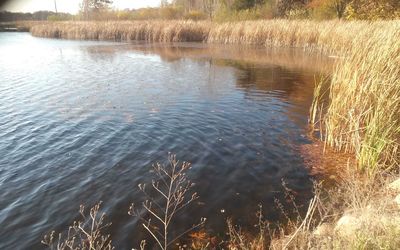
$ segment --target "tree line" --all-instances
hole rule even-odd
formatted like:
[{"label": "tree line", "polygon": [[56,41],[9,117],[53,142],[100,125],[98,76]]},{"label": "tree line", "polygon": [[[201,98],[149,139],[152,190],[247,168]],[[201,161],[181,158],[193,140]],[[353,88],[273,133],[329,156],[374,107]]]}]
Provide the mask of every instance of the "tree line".
[{"label": "tree line", "polygon": [[81,14],[88,19],[92,16],[92,18],[108,16],[105,14],[112,12],[117,19],[149,19],[153,18],[176,19],[182,18],[191,19],[214,19],[217,21],[227,21],[257,19],[286,18],[290,18],[297,19],[301,18],[324,19],[341,18],[352,19],[387,19],[400,18],[400,0],[171,0],[160,0],[160,8],[148,8],[137,10],[132,10],[118,11],[112,10],[112,0],[82,0]]},{"label": "tree line", "polygon": [[132,20],[159,19],[185,19],[200,20],[207,19],[217,21],[235,21],[259,19],[285,18],[294,19],[331,19],[335,18],[352,20],[357,19],[367,19],[371,20],[400,18],[400,0],[169,0],[160,0],[160,7],[154,8],[143,8],[135,10],[118,10],[114,9],[112,0],[82,0],[80,4],[80,10],[77,15],[73,15],[66,13],[58,13],[50,11],[40,11],[33,13],[22,13],[0,12],[0,21],[31,20]]},{"label": "tree line", "polygon": [[38,11],[31,13],[14,12],[4,11],[0,11],[0,22],[4,22],[25,21],[36,21],[57,20],[72,20],[74,16],[72,14],[66,13],[62,13],[58,12],[58,13],[51,11]]},{"label": "tree line", "polygon": [[400,0],[173,0],[171,5],[183,8],[185,13],[193,11],[201,11],[211,18],[220,15],[222,11],[229,15],[237,15],[240,19],[240,13],[253,13],[253,16],[249,15],[250,19],[264,18],[306,18],[329,19],[333,18],[360,19],[391,19],[400,17]]}]

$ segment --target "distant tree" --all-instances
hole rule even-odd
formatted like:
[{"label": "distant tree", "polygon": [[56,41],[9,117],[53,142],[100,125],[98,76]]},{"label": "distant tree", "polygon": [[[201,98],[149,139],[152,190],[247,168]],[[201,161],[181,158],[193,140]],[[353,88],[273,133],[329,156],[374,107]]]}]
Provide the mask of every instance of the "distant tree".
[{"label": "distant tree", "polygon": [[253,7],[254,5],[254,0],[235,0],[232,7],[234,8],[232,9],[238,10],[249,9]]},{"label": "distant tree", "polygon": [[91,18],[93,16],[97,17],[99,13],[105,10],[109,9],[110,5],[112,4],[112,0],[83,0],[81,6],[81,12],[83,12],[85,20],[86,19],[87,20]]},{"label": "distant tree", "polygon": [[348,6],[346,13],[346,17],[349,19],[367,19],[371,20],[384,19],[393,19],[400,18],[400,0],[377,0],[373,1],[369,0],[352,0]]},{"label": "distant tree", "polygon": [[344,15],[347,7],[352,0],[312,0],[314,1],[310,2],[309,7],[314,8],[327,8],[332,9],[335,13],[335,14],[339,19],[343,18]]},{"label": "distant tree", "polygon": [[53,15],[55,15],[55,12],[51,11],[37,11],[32,14],[32,19],[35,20],[47,20],[48,16]]},{"label": "distant tree", "polygon": [[218,7],[218,0],[204,0],[202,8],[204,13],[207,14],[210,19],[212,19],[214,14],[214,13]]},{"label": "distant tree", "polygon": [[208,16],[211,20],[214,15],[214,14],[224,0],[173,0],[172,3],[173,6],[181,8],[186,16]]},{"label": "distant tree", "polygon": [[238,10],[248,9],[253,8],[257,6],[259,6],[265,3],[265,1],[263,0],[234,0],[233,5],[233,9]]},{"label": "distant tree", "polygon": [[310,1],[311,0],[277,0],[277,14],[280,16],[286,16],[288,12],[294,9],[301,8],[305,7]]},{"label": "distant tree", "polygon": [[343,17],[347,6],[351,1],[352,0],[331,0],[331,5],[332,5],[336,12],[337,17],[340,19]]}]

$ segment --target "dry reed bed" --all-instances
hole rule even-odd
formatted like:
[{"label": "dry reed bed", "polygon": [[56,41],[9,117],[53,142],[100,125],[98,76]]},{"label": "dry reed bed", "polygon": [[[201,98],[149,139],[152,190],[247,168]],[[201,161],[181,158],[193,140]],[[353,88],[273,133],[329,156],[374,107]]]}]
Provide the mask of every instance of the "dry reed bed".
[{"label": "dry reed bed", "polygon": [[55,38],[89,40],[101,40],[124,41],[142,40],[152,42],[175,42],[204,41],[209,30],[209,23],[205,22],[175,21],[133,21],[131,22],[125,21],[123,22],[50,22],[32,27],[31,32],[34,36]]},{"label": "dry reed bed", "polygon": [[[273,20],[261,21],[250,21],[221,23],[185,21],[132,21],[110,22],[53,22],[43,23],[32,27],[31,32],[34,36],[56,38],[90,40],[102,40],[125,41],[140,40],[154,42],[202,42],[232,44],[251,44],[278,47],[298,47],[308,49],[339,50],[351,47],[353,38],[362,31],[370,28],[370,24],[366,22],[349,22],[331,21],[319,22],[313,21]],[[387,25],[384,23],[374,23],[374,27],[378,28]]]},{"label": "dry reed bed", "polygon": [[400,21],[392,21],[385,23],[372,24],[355,37],[345,59],[340,61],[333,72],[329,97],[330,103],[323,121],[327,143],[337,149],[349,152],[355,152],[360,167],[368,169],[372,173],[379,169],[398,168],[400,163],[400,152],[399,148],[400,136]]},{"label": "dry reed bed", "polygon": [[[272,20],[264,21],[251,21],[221,23],[181,21],[87,22],[59,22],[42,24],[32,27],[31,32],[34,36],[73,39],[113,40],[122,41],[141,40],[153,42],[187,42],[191,41],[226,44],[252,44],[273,47],[295,47],[307,50],[316,50],[335,54],[340,56],[329,83],[329,105],[323,109],[318,101],[323,93],[316,92],[314,117],[322,117],[320,124],[323,129],[326,142],[334,148],[355,154],[360,166],[372,170],[399,166],[400,160],[399,140],[400,122],[400,21],[379,21],[375,22],[359,21],[350,22],[338,21],[328,21]],[[318,110],[323,116],[317,115]]]}]

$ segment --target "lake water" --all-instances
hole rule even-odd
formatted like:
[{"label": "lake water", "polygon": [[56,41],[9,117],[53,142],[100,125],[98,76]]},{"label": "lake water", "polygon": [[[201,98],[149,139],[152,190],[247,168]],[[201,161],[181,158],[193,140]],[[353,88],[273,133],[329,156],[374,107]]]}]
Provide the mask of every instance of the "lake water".
[{"label": "lake water", "polygon": [[132,249],[143,238],[149,238],[136,219],[127,214],[130,202],[141,203],[143,196],[137,187],[139,183],[148,183],[154,177],[150,171],[152,163],[167,161],[168,152],[176,153],[178,159],[191,162],[193,167],[188,174],[190,179],[197,184],[193,188],[201,197],[177,217],[176,231],[204,217],[208,218],[205,230],[214,235],[221,235],[226,227],[225,219],[230,218],[250,231],[257,219],[255,215],[259,204],[263,204],[264,217],[275,223],[281,216],[275,206],[275,199],[284,201],[282,179],[292,190],[301,205],[311,197],[312,179],[297,149],[299,145],[307,143],[307,116],[312,97],[315,77],[322,69],[326,62],[324,58],[294,50],[276,51],[258,48],[196,44],[134,44],[87,41],[70,41],[35,38],[26,33],[0,33],[0,249],[43,249],[42,236],[52,230],[62,231],[77,218],[80,203],[91,207],[99,200],[113,225],[109,229],[117,249]]}]

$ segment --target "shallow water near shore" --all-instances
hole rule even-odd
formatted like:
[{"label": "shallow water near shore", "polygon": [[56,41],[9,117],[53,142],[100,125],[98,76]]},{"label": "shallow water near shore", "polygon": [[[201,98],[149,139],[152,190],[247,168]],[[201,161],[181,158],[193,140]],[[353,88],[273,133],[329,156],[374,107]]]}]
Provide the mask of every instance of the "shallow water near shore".
[{"label": "shallow water near shore", "polygon": [[297,148],[309,142],[306,137],[308,112],[312,99],[315,77],[330,66],[330,62],[320,56],[295,50],[269,50],[262,48],[211,45],[187,43],[177,44],[135,44],[89,41],[70,41],[35,38],[26,33],[0,33],[0,188],[0,249],[44,249],[40,242],[43,235],[51,230],[63,230],[77,218],[80,203],[90,206],[101,200],[111,225],[110,232],[117,249],[130,249],[137,246],[141,239],[148,237],[135,218],[130,217],[127,212],[131,202],[139,203],[144,199],[137,187],[139,183],[150,182],[153,177],[150,173],[152,162],[165,162],[169,152],[176,153],[178,159],[191,162],[193,166],[188,176],[196,183],[193,190],[199,193],[200,199],[179,215],[174,230],[178,231],[205,216],[208,220],[205,228],[210,234],[221,235],[226,227],[226,218],[232,217],[235,222],[250,230],[256,221],[257,204],[262,204],[265,218],[275,223],[279,218],[279,211],[275,208],[274,199],[284,200],[282,181],[286,182],[302,205],[312,196],[312,177],[306,168]]}]

